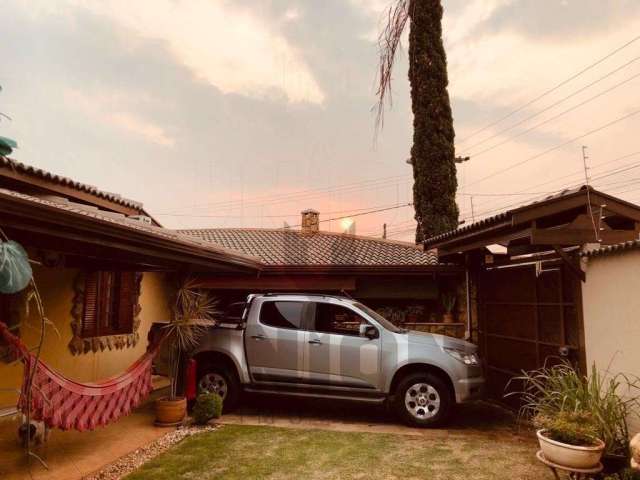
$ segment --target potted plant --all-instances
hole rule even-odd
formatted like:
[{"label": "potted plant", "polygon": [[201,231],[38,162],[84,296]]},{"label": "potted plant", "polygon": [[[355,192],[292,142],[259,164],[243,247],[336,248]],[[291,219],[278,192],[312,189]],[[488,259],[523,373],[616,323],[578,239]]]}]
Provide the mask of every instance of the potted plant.
[{"label": "potted plant", "polygon": [[444,310],[443,319],[443,323],[454,323],[453,311],[456,303],[456,295],[452,292],[445,292],[441,294],[441,302]]},{"label": "potted plant", "polygon": [[185,418],[187,407],[186,398],[178,395],[178,379],[182,357],[196,346],[202,335],[211,327],[215,325],[215,319],[218,313],[216,308],[217,302],[206,293],[195,288],[195,281],[187,280],[178,287],[172,314],[172,319],[164,328],[164,341],[169,350],[168,373],[170,380],[170,391],[168,396],[160,398],[156,401],[156,425],[177,425]]},{"label": "potted plant", "polygon": [[424,307],[417,305],[412,305],[407,308],[406,317],[406,323],[414,324],[418,322],[420,318],[424,311]]},{"label": "potted plant", "polygon": [[598,466],[605,448],[605,443],[597,437],[599,430],[597,424],[589,412],[570,412],[564,411],[554,415],[539,414],[534,419],[534,425],[538,428],[537,435],[541,450],[546,460],[558,465],[573,469],[590,469]]},{"label": "potted plant", "polygon": [[519,416],[533,419],[540,429],[545,430],[543,421],[549,426],[551,421],[564,423],[568,431],[572,423],[567,421],[566,412],[572,412],[576,415],[588,415],[596,429],[595,436],[604,442],[604,455],[602,459],[606,472],[617,471],[621,464],[629,464],[629,435],[627,423],[628,418],[638,415],[640,404],[638,393],[640,381],[621,374],[613,375],[602,375],[594,363],[589,375],[583,375],[564,358],[555,365],[527,372],[511,380],[507,388],[519,383],[523,387],[518,391],[507,392],[506,396],[518,395],[522,403]]}]

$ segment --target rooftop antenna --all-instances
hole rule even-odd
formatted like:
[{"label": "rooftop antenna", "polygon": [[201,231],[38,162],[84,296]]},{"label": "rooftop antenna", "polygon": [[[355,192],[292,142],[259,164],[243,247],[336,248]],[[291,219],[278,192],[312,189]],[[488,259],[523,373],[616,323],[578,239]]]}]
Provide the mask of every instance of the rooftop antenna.
[{"label": "rooftop antenna", "polygon": [[474,206],[473,195],[470,196],[471,213],[472,219],[472,223],[475,222]]},{"label": "rooftop antenna", "polygon": [[601,243],[601,240],[598,226],[596,226],[593,209],[591,203],[590,193],[591,187],[590,188],[589,168],[587,162],[589,158],[586,153],[588,147],[584,145],[580,148],[582,148],[582,155],[584,172],[585,176],[585,180],[587,195],[587,201],[588,211],[592,224],[594,230],[595,238],[598,243]]},{"label": "rooftop antenna", "polygon": [[385,222],[383,225],[383,233],[382,237],[383,239],[387,239],[387,225]]}]

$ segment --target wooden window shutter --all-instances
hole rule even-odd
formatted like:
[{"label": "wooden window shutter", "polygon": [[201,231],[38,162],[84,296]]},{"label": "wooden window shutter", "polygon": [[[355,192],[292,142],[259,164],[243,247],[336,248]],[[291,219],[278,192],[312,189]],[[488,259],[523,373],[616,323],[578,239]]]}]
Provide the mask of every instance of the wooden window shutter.
[{"label": "wooden window shutter", "polygon": [[123,333],[131,333],[133,328],[133,321],[135,305],[137,302],[137,291],[136,272],[120,272],[120,279],[119,300],[117,320],[118,325],[117,326],[118,330]]},{"label": "wooden window shutter", "polygon": [[84,304],[82,320],[81,333],[81,337],[92,337],[97,336],[99,319],[99,294],[100,272],[88,272],[85,280],[84,299]]}]

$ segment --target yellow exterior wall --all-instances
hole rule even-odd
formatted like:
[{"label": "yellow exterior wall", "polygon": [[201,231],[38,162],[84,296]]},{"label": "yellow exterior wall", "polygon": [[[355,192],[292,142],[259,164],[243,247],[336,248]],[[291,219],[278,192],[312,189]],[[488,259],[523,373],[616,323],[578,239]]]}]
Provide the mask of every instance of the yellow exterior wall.
[{"label": "yellow exterior wall", "polygon": [[[69,378],[83,382],[100,380],[120,373],[144,353],[147,345],[147,334],[153,322],[170,320],[169,300],[170,294],[164,275],[156,273],[145,273],[142,278],[140,301],[141,308],[139,333],[141,339],[135,347],[76,355],[72,355],[68,347],[72,334],[71,328],[73,299],[74,295],[73,284],[78,271],[73,269],[34,267],[34,276],[43,299],[46,317],[56,325],[60,338],[52,328],[47,329],[41,356],[45,363]],[[16,406],[17,394],[7,389],[19,389],[22,378],[22,364],[7,365],[0,363],[0,408]],[[39,325],[33,310],[29,319],[21,318],[21,338],[31,347],[36,345],[39,337]]]},{"label": "yellow exterior wall", "polygon": [[[631,250],[625,252],[590,258],[586,262],[586,281],[583,285],[583,300],[585,339],[587,362],[589,368],[594,362],[603,373],[608,367],[613,374],[620,372],[640,377],[640,250]],[[634,433],[640,431],[640,421],[630,418],[630,427]]]}]

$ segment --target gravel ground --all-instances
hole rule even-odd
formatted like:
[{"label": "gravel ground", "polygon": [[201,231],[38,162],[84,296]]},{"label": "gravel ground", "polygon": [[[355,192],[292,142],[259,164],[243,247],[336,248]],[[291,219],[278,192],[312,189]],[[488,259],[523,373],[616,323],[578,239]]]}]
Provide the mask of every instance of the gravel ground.
[{"label": "gravel ground", "polygon": [[215,424],[203,426],[190,425],[180,426],[175,430],[169,432],[145,447],[137,449],[122,457],[115,462],[108,465],[101,470],[88,476],[83,477],[83,480],[118,480],[135,470],[148,461],[165,451],[185,438],[200,433],[212,431],[220,426]]}]

